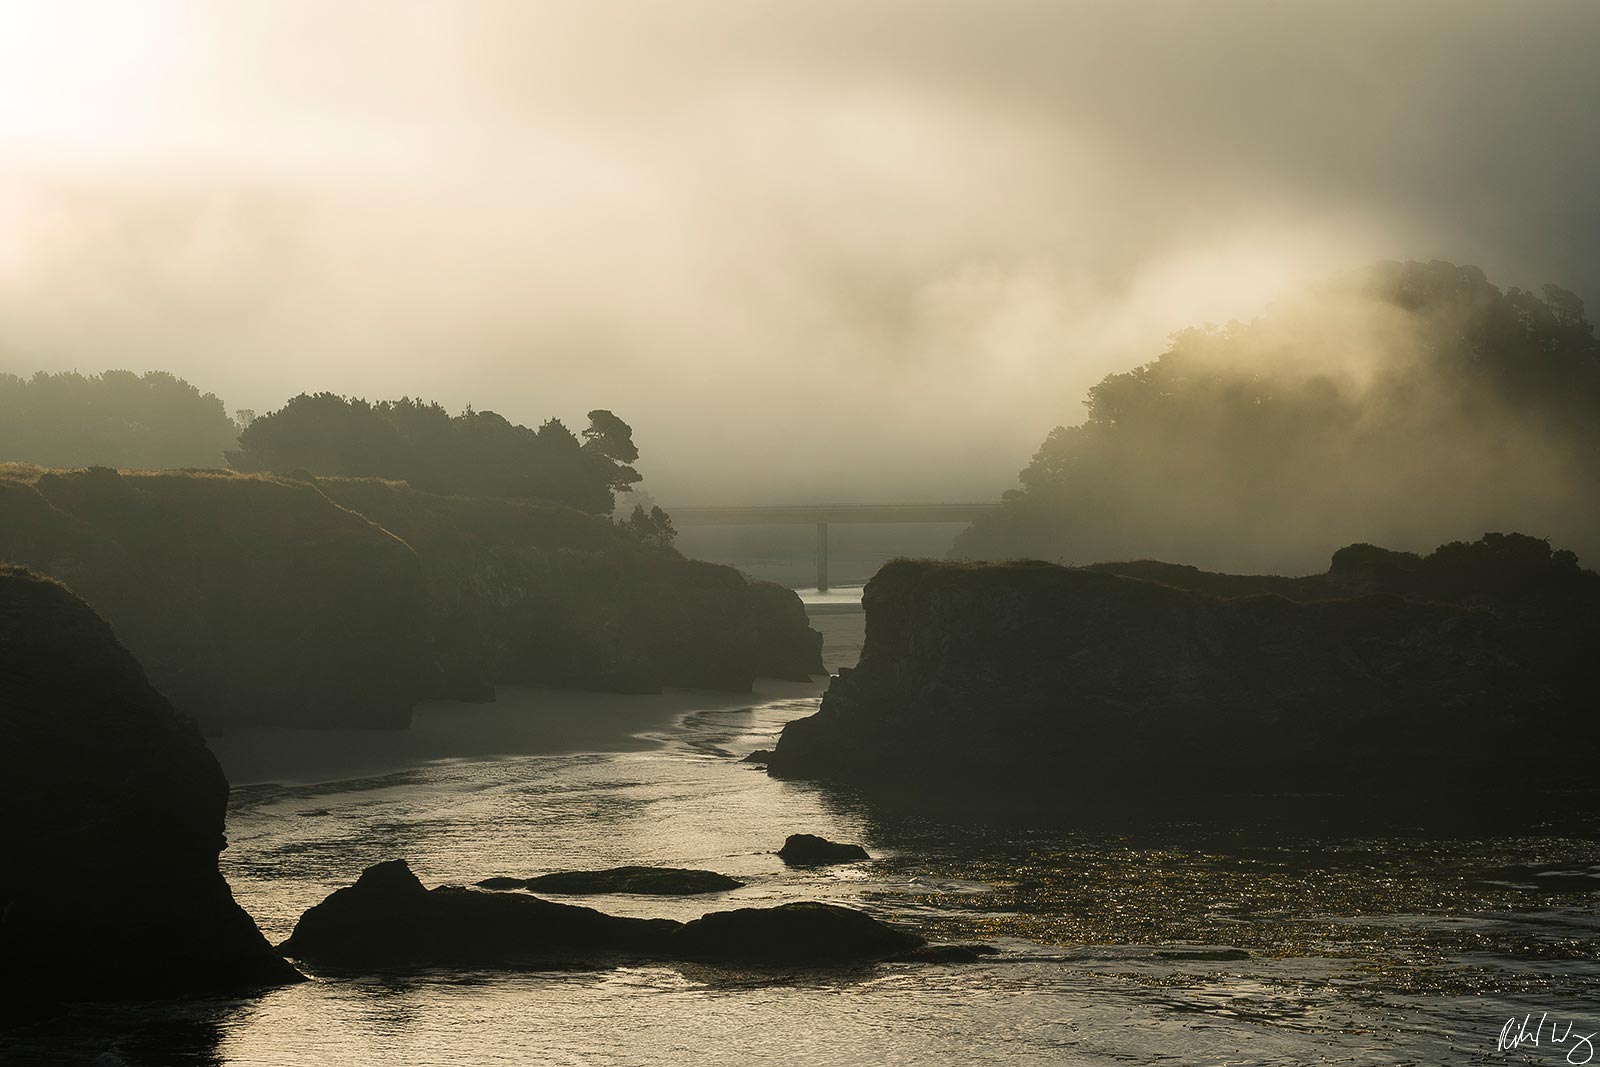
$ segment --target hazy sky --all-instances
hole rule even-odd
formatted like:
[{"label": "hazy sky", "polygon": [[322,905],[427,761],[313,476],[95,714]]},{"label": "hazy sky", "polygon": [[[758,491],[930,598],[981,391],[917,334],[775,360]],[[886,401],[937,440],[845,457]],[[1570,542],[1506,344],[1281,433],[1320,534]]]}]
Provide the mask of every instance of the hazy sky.
[{"label": "hazy sky", "polygon": [[426,396],[531,422],[608,406],[635,425],[647,487],[666,503],[849,499],[956,500],[997,497],[1053,424],[1079,421],[1084,389],[1106,373],[1154,358],[1177,327],[1252,315],[1288,286],[1381,257],[1477,262],[1501,285],[1558,281],[1600,304],[1600,2],[1117,2],[908,0],[541,2],[5,0],[0,6],[0,370],[168,368],[236,406],[268,410],[299,391]]}]

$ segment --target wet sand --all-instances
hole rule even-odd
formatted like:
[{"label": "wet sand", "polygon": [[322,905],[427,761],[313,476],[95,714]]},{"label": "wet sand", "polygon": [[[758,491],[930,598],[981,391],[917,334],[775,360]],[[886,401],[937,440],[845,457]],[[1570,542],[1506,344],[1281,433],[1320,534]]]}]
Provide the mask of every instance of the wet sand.
[{"label": "wet sand", "polygon": [[302,784],[383,774],[438,760],[594,752],[622,752],[651,748],[660,742],[644,735],[672,727],[685,714],[710,708],[742,708],[766,701],[819,694],[828,681],[821,677],[808,684],[758,678],[753,694],[681,690],[642,695],[601,693],[525,686],[500,686],[494,703],[431,702],[417,707],[410,730],[247,728],[206,739],[233,786],[268,782]]}]

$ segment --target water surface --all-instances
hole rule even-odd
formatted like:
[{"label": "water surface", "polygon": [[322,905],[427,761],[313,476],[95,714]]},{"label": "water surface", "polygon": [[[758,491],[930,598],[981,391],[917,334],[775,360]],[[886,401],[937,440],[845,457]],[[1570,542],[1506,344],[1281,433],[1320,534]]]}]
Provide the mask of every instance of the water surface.
[{"label": "water surface", "polygon": [[[706,867],[748,880],[745,889],[697,898],[584,897],[583,902],[619,913],[690,918],[710,909],[806,899],[837,900],[951,940],[988,940],[1002,955],[967,967],[890,964],[791,974],[662,965],[554,973],[428,973],[355,979],[312,972],[314,981],[245,1000],[78,1010],[37,1020],[0,1038],[5,1062],[294,1065],[429,1064],[1293,1064],[1502,1063],[1495,1040],[1508,1016],[1545,1012],[1585,1034],[1600,1029],[1600,937],[1588,875],[1600,861],[1596,823],[1576,802],[1554,801],[1543,814],[1485,821],[1479,833],[1304,817],[1279,804],[1123,818],[1112,806],[1049,820],[1015,820],[902,808],[812,784],[775,781],[737,757],[771,743],[783,723],[815,708],[816,691],[794,688],[671,715],[620,751],[450,756],[336,781],[254,784],[234,790],[224,868],[237,896],[273,941],[286,937],[298,915],[374,861],[404,856],[427,884],[637,863]],[[818,870],[788,870],[772,853],[789,833],[805,831],[866,845],[873,862]],[[1497,869],[1560,860],[1573,876],[1554,881]],[[1541,1049],[1522,1048],[1518,1062],[1566,1062],[1547,1032]],[[558,715],[558,693],[541,714]]]}]

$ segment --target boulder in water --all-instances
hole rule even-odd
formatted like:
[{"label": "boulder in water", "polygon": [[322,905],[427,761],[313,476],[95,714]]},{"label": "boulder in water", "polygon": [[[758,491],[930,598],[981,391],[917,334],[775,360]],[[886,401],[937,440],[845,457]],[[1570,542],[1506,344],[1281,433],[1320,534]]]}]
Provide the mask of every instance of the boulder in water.
[{"label": "boulder in water", "polygon": [[289,939],[279,946],[287,956],[316,964],[350,968],[443,965],[492,966],[539,966],[576,955],[615,953],[658,954],[667,936],[682,925],[674,920],[615,917],[593,909],[547,901],[535,897],[450,886],[426,890],[404,860],[392,860],[367,868],[354,885],[338,890],[303,914]]},{"label": "boulder in water", "polygon": [[696,960],[767,965],[820,964],[885,959],[920,948],[927,943],[921,936],[879,921],[862,912],[836,905],[816,902],[798,902],[771,908],[748,908],[709,914],[682,927],[668,942],[674,957]]},{"label": "boulder in water", "polygon": [[[924,938],[845,906],[810,902],[711,913],[686,924],[670,919],[625,918],[525,895],[447,886],[426,890],[404,862],[397,859],[368,868],[353,886],[340,889],[304,914],[281,949],[291,957],[322,966],[364,971],[417,966],[508,967],[614,963],[625,958],[692,961],[746,966],[826,965],[897,958],[926,946]],[[956,957],[929,956],[930,961],[949,962]]]},{"label": "boulder in water", "polygon": [[527,879],[496,877],[477,882],[478,887],[497,890],[519,889],[576,895],[597,894],[690,895],[731,890],[743,886],[744,882],[716,872],[681,868],[642,866],[624,866],[605,870],[556,872]]},{"label": "boulder in water", "polygon": [[835,842],[812,834],[795,834],[788,837],[783,848],[779,850],[778,856],[790,865],[813,866],[854,862],[871,859],[860,845]]}]

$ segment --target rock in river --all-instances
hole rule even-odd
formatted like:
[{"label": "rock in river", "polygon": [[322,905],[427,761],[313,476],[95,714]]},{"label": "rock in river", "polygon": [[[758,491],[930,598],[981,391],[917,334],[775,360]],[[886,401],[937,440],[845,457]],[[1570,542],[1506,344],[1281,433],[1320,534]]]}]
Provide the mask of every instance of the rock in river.
[{"label": "rock in river", "polygon": [[751,908],[712,913],[685,925],[671,940],[673,954],[679,958],[723,962],[770,964],[813,964],[890,958],[922,947],[926,942],[921,936],[880,922],[861,912],[837,905],[814,902],[797,902],[770,908]]},{"label": "rock in river", "polygon": [[605,870],[556,872],[527,879],[500,877],[486,879],[477,883],[479,887],[490,889],[522,889],[574,895],[596,894],[689,895],[731,890],[743,886],[744,882],[716,872],[681,868],[642,866],[624,866]]},{"label": "rock in river", "polygon": [[392,860],[366,869],[355,885],[338,890],[304,914],[282,949],[289,956],[322,966],[356,970],[417,966],[508,967],[614,963],[621,959],[687,960],[745,966],[824,965],[894,958],[925,946],[923,937],[843,906],[812,902],[711,913],[686,924],[670,919],[625,918],[525,895],[447,886],[426,890],[403,860]]},{"label": "rock in river", "polygon": [[778,855],[786,863],[793,865],[824,865],[854,862],[871,859],[860,845],[835,842],[812,834],[795,834],[788,837]]},{"label": "rock in river", "polygon": [[570,955],[616,953],[657,954],[680,924],[672,920],[615,917],[589,908],[546,901],[535,897],[448,886],[426,890],[404,860],[392,860],[367,868],[354,885],[338,890],[303,914],[289,939],[279,946],[287,956],[316,964],[354,968],[412,965],[534,966]]}]

